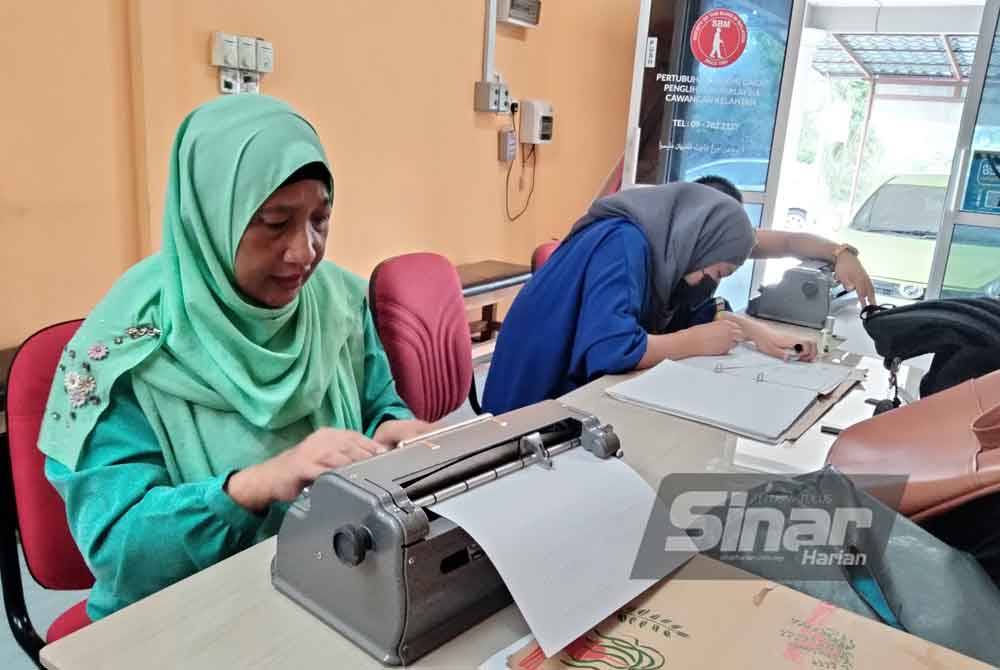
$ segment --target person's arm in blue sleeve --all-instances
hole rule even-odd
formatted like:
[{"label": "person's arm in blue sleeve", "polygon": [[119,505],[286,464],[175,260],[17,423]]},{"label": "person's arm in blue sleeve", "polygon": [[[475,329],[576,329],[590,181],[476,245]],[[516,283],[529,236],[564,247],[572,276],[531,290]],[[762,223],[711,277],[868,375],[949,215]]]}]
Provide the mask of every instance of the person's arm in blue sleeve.
[{"label": "person's arm in blue sleeve", "polygon": [[640,322],[645,300],[647,276],[646,244],[641,232],[626,227],[619,232],[604,239],[595,249],[587,264],[573,353],[573,374],[583,378],[581,382],[591,380],[604,374],[616,374],[634,369],[642,358],[647,348],[647,334]]},{"label": "person's arm in blue sleeve", "polygon": [[228,474],[200,482],[174,485],[170,482],[161,449],[125,378],[115,386],[109,407],[87,439],[75,472],[48,458],[44,472],[65,501],[69,527],[96,581],[88,601],[88,615],[95,620],[107,615],[252,545],[267,517],[254,515],[233,501],[223,489]]}]

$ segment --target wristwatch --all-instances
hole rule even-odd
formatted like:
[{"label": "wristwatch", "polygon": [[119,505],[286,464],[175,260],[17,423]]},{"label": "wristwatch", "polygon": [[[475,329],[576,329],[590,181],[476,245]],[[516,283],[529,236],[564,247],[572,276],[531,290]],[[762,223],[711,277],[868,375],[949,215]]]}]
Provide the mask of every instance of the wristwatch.
[{"label": "wristwatch", "polygon": [[838,261],[841,254],[845,252],[849,252],[856,257],[859,256],[859,252],[857,248],[849,244],[840,244],[835,247],[832,255],[834,262]]}]

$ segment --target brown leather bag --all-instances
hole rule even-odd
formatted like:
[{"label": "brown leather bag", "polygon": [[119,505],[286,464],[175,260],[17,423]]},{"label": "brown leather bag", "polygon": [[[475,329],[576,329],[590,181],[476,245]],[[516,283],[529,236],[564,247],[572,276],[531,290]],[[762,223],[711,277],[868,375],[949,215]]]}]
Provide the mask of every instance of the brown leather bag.
[{"label": "brown leather bag", "polygon": [[828,455],[827,462],[847,474],[879,474],[904,475],[908,478],[897,510],[917,521],[935,516],[976,498],[1000,490],[1000,371],[996,371],[859,423],[841,433]]}]

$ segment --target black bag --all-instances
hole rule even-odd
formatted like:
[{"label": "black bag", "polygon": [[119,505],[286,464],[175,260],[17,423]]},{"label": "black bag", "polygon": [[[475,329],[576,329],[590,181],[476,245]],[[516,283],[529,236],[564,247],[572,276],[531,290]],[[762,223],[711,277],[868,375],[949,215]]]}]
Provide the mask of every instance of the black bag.
[{"label": "black bag", "polygon": [[865,329],[874,341],[877,353],[885,359],[887,369],[896,360],[902,361],[926,354],[933,354],[932,364],[920,383],[920,395],[924,397],[1000,368],[1000,300],[981,298],[924,301],[901,307],[883,306],[870,306],[861,311]]}]

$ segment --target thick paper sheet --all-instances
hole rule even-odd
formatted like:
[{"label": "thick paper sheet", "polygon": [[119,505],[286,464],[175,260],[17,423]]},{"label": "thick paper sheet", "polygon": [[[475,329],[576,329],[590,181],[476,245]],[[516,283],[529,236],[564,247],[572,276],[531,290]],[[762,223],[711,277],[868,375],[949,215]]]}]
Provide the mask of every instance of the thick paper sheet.
[{"label": "thick paper sheet", "polygon": [[608,388],[606,392],[613,397],[658,411],[722,428],[741,435],[774,443],[816,399],[817,393],[813,390],[756,381],[737,376],[722,374],[666,360],[638,376]]},{"label": "thick paper sheet", "polygon": [[630,467],[618,459],[601,460],[579,447],[554,458],[551,471],[537,464],[431,507],[432,511],[460,525],[485,551],[503,579],[536,639],[547,654],[555,653],[688,560],[691,554],[664,553],[658,579],[630,579],[630,574],[654,505],[662,505],[652,488]]},{"label": "thick paper sheet", "polygon": [[848,379],[853,368],[822,362],[811,362],[783,361],[759,352],[745,345],[740,345],[727,355],[715,356],[701,356],[689,358],[677,362],[684,365],[711,371],[718,369],[719,373],[754,380],[760,375],[764,383],[774,384],[812,390],[818,395],[827,395]]}]

